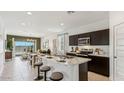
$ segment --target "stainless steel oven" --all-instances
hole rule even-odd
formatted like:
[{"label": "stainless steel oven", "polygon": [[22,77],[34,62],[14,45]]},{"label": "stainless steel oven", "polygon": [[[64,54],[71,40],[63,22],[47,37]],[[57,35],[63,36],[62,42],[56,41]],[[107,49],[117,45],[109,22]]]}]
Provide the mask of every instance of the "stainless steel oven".
[{"label": "stainless steel oven", "polygon": [[84,38],[78,38],[78,44],[79,46],[86,45],[90,45],[90,37],[86,37]]}]

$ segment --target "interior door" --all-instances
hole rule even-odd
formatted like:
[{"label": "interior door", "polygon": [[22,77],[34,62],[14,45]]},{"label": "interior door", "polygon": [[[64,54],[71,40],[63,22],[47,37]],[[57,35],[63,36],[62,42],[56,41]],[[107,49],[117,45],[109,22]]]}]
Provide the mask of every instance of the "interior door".
[{"label": "interior door", "polygon": [[114,80],[119,80],[117,81],[121,80],[124,80],[124,23],[121,24],[117,25],[116,25],[114,29]]}]

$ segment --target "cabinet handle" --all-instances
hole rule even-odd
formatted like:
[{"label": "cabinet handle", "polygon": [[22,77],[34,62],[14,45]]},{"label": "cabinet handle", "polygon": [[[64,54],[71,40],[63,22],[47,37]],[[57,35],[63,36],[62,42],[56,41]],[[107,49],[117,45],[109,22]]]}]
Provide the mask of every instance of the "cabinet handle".
[{"label": "cabinet handle", "polygon": [[117,56],[114,56],[115,59],[117,59]]}]

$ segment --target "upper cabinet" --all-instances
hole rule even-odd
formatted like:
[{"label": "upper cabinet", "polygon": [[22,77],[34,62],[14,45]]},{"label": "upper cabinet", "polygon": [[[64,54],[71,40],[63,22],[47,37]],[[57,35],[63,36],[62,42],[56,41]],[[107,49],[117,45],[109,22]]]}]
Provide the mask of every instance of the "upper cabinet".
[{"label": "upper cabinet", "polygon": [[79,33],[78,38],[81,38],[90,37],[90,33],[85,33],[84,34],[80,34]]},{"label": "upper cabinet", "polygon": [[101,30],[92,32],[86,33],[75,35],[69,36],[69,45],[72,46],[78,46],[78,38],[81,38],[90,37],[90,45],[109,45],[109,29],[103,29],[105,30]]},{"label": "upper cabinet", "polygon": [[72,46],[77,46],[78,44],[78,35],[71,35],[73,36],[69,36],[69,45]]},{"label": "upper cabinet", "polygon": [[90,37],[91,39],[90,38],[90,42],[91,40],[90,45],[109,45],[109,29],[104,29],[106,30],[102,30],[93,32],[90,33]]}]

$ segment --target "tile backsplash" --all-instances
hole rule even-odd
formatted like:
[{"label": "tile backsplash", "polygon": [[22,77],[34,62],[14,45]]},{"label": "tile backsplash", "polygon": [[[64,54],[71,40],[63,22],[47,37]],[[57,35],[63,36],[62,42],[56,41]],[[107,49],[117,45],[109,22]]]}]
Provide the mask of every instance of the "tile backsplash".
[{"label": "tile backsplash", "polygon": [[[89,49],[93,49],[95,51],[96,48],[101,48],[99,49],[103,50],[104,54],[105,55],[109,56],[109,46],[107,45],[103,45],[105,46],[79,46],[78,47],[80,51],[82,48]],[[69,51],[68,52],[72,51],[71,50],[71,47],[75,47],[74,48],[78,46],[75,46],[69,46]]]}]

